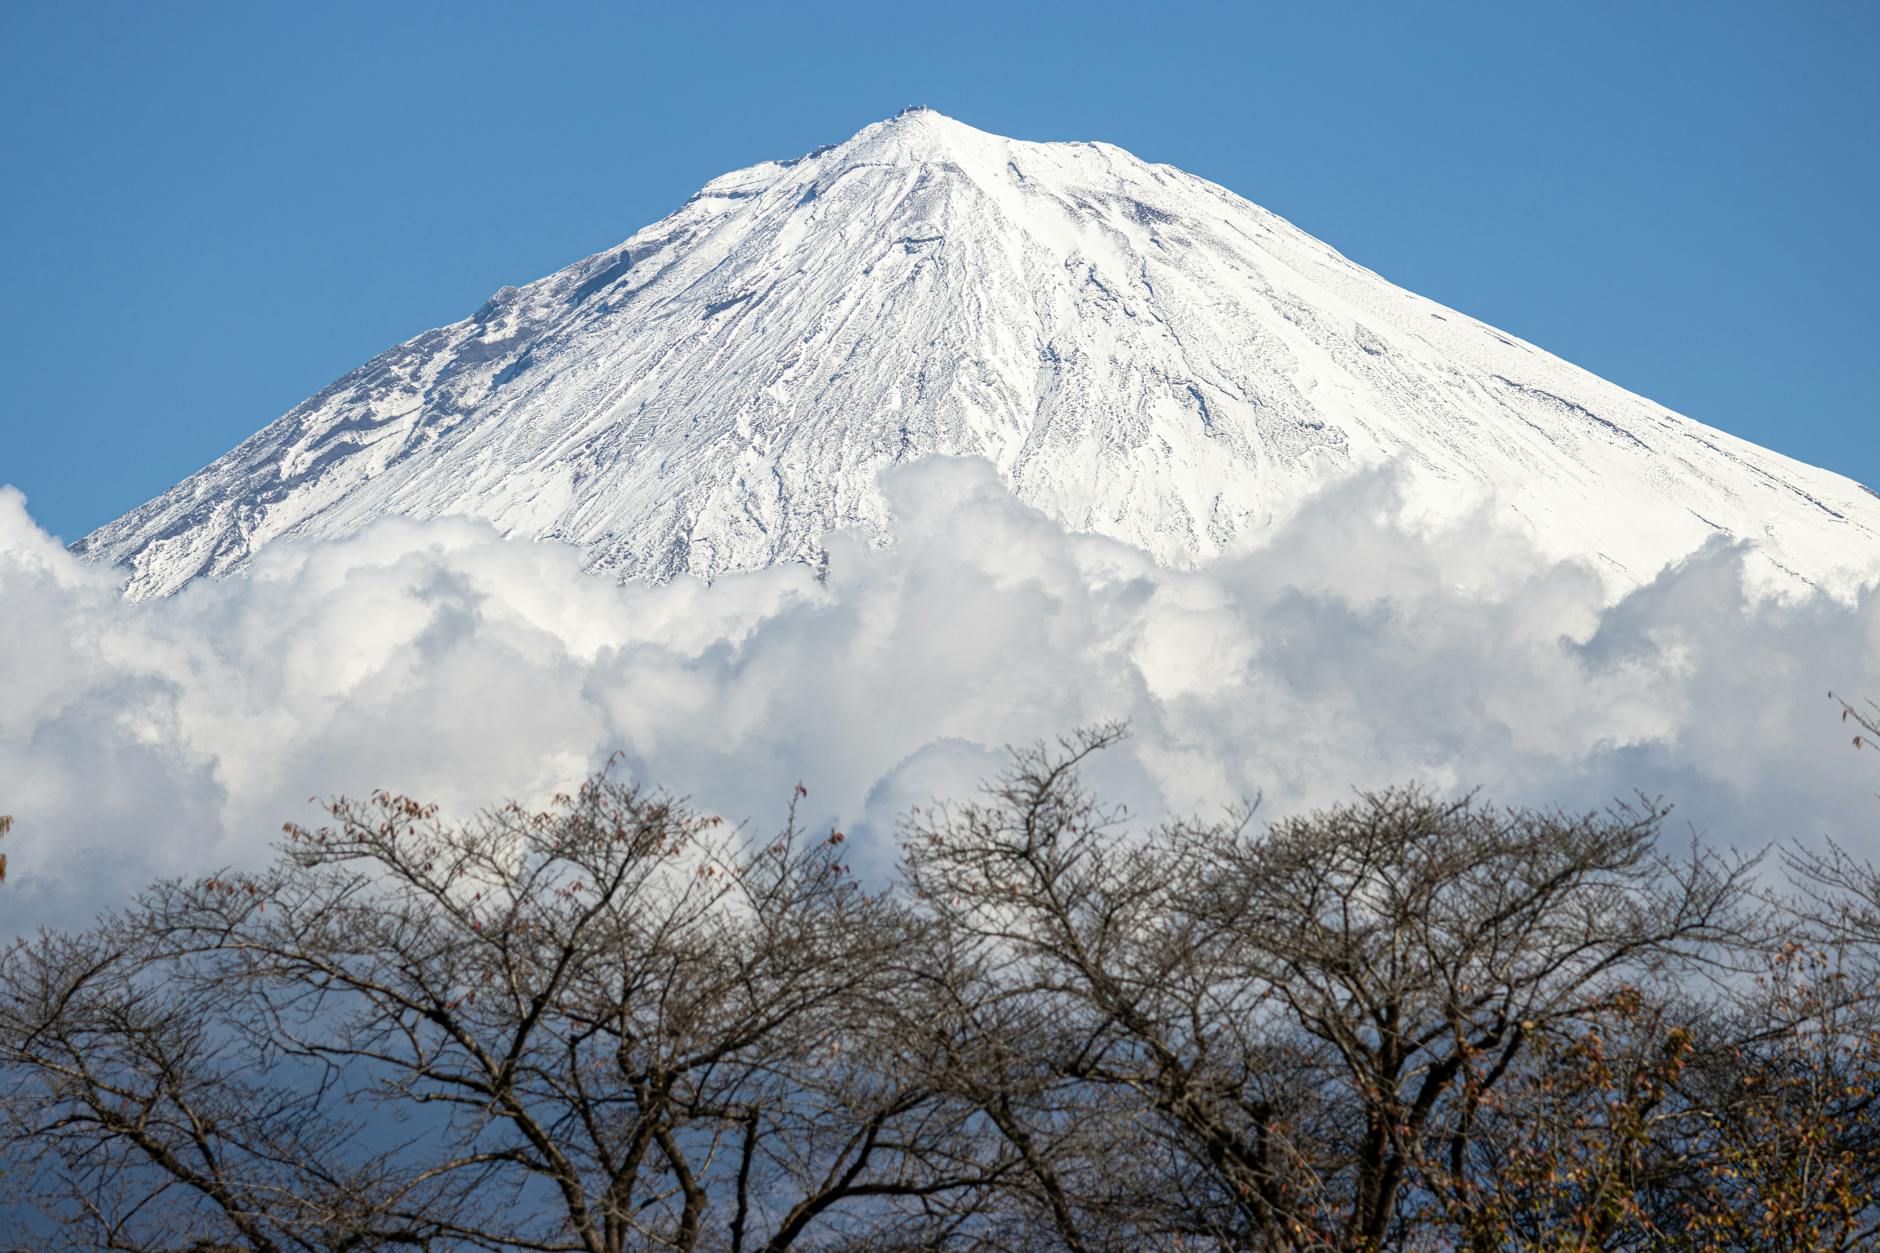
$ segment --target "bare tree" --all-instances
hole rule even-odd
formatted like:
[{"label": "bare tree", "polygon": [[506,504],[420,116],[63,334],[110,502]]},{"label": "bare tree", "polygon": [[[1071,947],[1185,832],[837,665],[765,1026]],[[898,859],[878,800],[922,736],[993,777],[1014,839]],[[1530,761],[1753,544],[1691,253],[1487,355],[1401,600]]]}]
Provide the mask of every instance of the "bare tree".
[{"label": "bare tree", "polygon": [[506,806],[460,826],[401,796],[335,803],[321,829],[294,828],[268,871],[162,884],[86,932],[44,934],[0,953],[0,1170],[17,1247],[182,1250],[975,1250],[1493,1251],[1858,1249],[1880,1238],[1880,1009],[1872,992],[1880,903],[1873,869],[1842,854],[1792,855],[1803,907],[1751,893],[1752,861],[1666,845],[1663,807],[1643,801],[1586,814],[1516,809],[1400,788],[1260,826],[1250,812],[1139,829],[1082,781],[1088,763],[1124,736],[1109,726],[1022,751],[977,799],[910,815],[899,880],[866,888],[847,871],[841,832],[752,838],[667,797],[598,777],[539,813]]},{"label": "bare tree", "polygon": [[422,1244],[448,1226],[428,1214],[443,1199],[420,1179],[390,1185],[385,1154],[347,1153],[357,1122],[336,1115],[320,1077],[246,1048],[229,1010],[235,990],[177,976],[176,964],[154,959],[143,938],[119,921],[74,939],[53,935],[9,953],[0,1018],[8,1080],[3,1106],[16,1196],[37,1205],[38,1220],[18,1211],[10,1216],[37,1247],[137,1249],[234,1248],[262,1250],[380,1248]]},{"label": "bare tree", "polygon": [[1479,1109],[1536,1034],[1603,1011],[1642,985],[1671,981],[1724,953],[1746,933],[1748,862],[1660,853],[1661,809],[1647,805],[1582,816],[1495,808],[1403,789],[1255,831],[1247,821],[1168,825],[1137,839],[1077,781],[1079,764],[1120,737],[1114,727],[1020,755],[983,802],[939,810],[909,831],[909,876],[928,910],[1005,955],[1005,995],[1047,1002],[1056,1037],[1051,1062],[1066,1083],[1129,1107],[1140,1125],[1136,1145],[1162,1174],[1167,1210],[1140,1221],[1233,1248],[1385,1248],[1419,1199],[1464,1212],[1475,1202],[1466,1163]]},{"label": "bare tree", "polygon": [[1697,1249],[1832,1253],[1873,1248],[1880,1239],[1880,1012],[1871,978],[1871,952],[1852,962],[1859,951],[1843,945],[1821,946],[1807,938],[1786,942],[1768,956],[1765,969],[1719,1009],[1718,1019],[1699,1031],[1700,1044],[1678,1093],[1696,1114],[1696,1126],[1678,1145],[1694,1168],[1687,1243]]},{"label": "bare tree", "polygon": [[794,828],[756,848],[681,805],[600,779],[543,814],[505,808],[461,829],[403,797],[334,805],[330,828],[289,831],[292,853],[268,873],[162,885],[127,917],[78,943],[49,937],[9,955],[4,979],[14,998],[4,1029],[12,1130],[30,1148],[56,1135],[68,1168],[39,1175],[36,1190],[60,1223],[104,1247],[169,1249],[184,1228],[237,1248],[485,1247],[611,1251],[643,1248],[784,1250],[813,1235],[822,1248],[853,1240],[927,1243],[961,1227],[1008,1163],[928,1081],[929,1061],[888,1030],[911,935],[891,901],[858,888],[840,861],[840,834],[813,841]]}]

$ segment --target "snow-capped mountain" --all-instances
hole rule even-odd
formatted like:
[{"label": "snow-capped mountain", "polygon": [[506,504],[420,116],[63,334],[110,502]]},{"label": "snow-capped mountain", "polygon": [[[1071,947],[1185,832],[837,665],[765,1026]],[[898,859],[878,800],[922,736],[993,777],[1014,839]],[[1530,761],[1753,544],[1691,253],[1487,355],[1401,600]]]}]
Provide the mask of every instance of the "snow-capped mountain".
[{"label": "snow-capped mountain", "polygon": [[1880,497],[1846,478],[1780,456],[1676,414],[1469,317],[1398,288],[1270,213],[1215,184],[1100,143],[1021,143],[915,108],[827,149],[726,174],[623,244],[521,288],[504,288],[466,320],[415,337],[353,371],[170,491],[79,542],[78,551],[125,568],[131,596],[165,595],[198,575],[229,572],[274,538],[342,536],[383,515],[472,514],[510,533],[576,542],[595,570],[654,579],[816,559],[826,529],[888,525],[875,476],[884,465],[936,452],[989,457],[1018,495],[1071,526],[1121,538],[1175,564],[1200,560],[1271,524],[1320,486],[1379,461],[1401,464],[1412,498],[1437,507],[1487,496],[1528,523],[1547,552],[1596,561],[1620,587],[1642,581],[1719,531],[1754,541],[1766,561],[1802,580],[1841,584],[1880,567]]}]

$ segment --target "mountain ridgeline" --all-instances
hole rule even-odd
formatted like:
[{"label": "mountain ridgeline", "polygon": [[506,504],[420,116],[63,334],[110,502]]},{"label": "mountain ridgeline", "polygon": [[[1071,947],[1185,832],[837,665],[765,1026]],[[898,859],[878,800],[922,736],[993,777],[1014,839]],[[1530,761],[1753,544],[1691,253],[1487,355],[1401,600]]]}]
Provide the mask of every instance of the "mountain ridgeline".
[{"label": "mountain ridgeline", "polygon": [[76,551],[122,568],[131,597],[165,596],[197,577],[234,571],[273,539],[344,537],[380,516],[470,515],[510,534],[576,543],[594,572],[655,580],[817,560],[825,531],[890,527],[875,475],[885,466],[933,453],[987,457],[1018,496],[1073,528],[1110,535],[1176,565],[1202,561],[1271,526],[1317,490],[1375,464],[1396,464],[1409,505],[1440,510],[1487,499],[1552,556],[1584,558],[1624,590],[1718,534],[1749,540],[1765,575],[1842,589],[1880,569],[1880,497],[1846,478],[1790,460],[1669,411],[1480,322],[1392,285],[1267,211],[1210,182],[1100,143],[1027,143],[980,132],[927,109],[911,109],[824,150],[729,173],[620,245],[520,288],[504,288],[466,320],[416,336],[353,371],[174,488],[79,542]]}]

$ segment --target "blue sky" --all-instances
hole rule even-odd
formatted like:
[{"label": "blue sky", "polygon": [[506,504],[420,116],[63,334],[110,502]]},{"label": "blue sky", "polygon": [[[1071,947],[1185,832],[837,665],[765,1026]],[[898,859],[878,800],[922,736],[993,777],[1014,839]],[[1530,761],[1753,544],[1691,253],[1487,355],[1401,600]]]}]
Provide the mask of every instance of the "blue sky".
[{"label": "blue sky", "polygon": [[472,311],[495,288],[536,277],[624,238],[723,170],[835,141],[908,103],[926,103],[978,127],[1030,139],[1103,139],[1209,177],[1281,214],[1396,282],[1510,330],[1666,405],[1787,453],[1880,485],[1880,249],[1874,238],[1880,175],[1880,4],[1074,4],[676,6],[472,4],[58,5],[12,0],[0,8],[0,233],[7,274],[0,314],[0,480],[24,488],[40,523],[70,539],[151,497],[381,348]]}]

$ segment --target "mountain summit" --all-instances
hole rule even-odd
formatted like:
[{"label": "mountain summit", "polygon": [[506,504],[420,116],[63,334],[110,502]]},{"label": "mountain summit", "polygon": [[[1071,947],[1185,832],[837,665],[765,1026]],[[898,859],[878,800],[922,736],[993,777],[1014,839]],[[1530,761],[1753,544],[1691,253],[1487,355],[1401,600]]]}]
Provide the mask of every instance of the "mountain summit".
[{"label": "mountain summit", "polygon": [[1547,552],[1593,560],[1621,587],[1639,583],[1718,532],[1754,541],[1762,559],[1804,581],[1839,581],[1880,567],[1880,498],[1852,481],[1775,454],[1673,413],[1480,322],[1396,287],[1272,214],[1212,183],[1104,144],[1016,142],[916,107],[832,147],[724,175],[623,244],[521,288],[504,288],[467,319],[409,340],[353,371],[168,492],[74,545],[83,554],[124,567],[131,596],[166,595],[196,576],[230,571],[276,537],[340,537],[383,515],[474,515],[509,533],[578,543],[593,570],[658,579],[815,559],[825,530],[888,525],[874,477],[883,466],[932,453],[984,455],[1021,497],[1073,527],[1115,536],[1172,563],[1196,562],[1271,524],[1316,489],[1374,463],[1397,462],[1414,503],[1491,497],[1527,523]]}]

